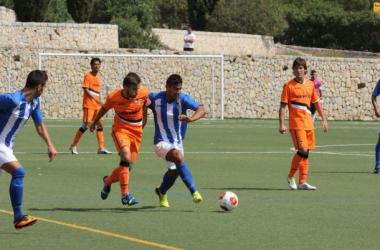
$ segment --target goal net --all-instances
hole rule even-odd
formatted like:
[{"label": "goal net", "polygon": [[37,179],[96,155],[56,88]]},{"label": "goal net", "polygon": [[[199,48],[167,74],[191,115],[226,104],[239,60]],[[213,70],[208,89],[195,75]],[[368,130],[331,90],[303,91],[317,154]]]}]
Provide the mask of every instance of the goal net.
[{"label": "goal net", "polygon": [[216,119],[223,119],[224,108],[223,55],[158,55],[116,54],[76,54],[54,53],[40,53],[38,57],[38,68],[48,72],[49,80],[49,85],[44,94],[41,102],[46,117],[69,118],[82,118],[82,94],[83,96],[82,84],[84,75],[91,70],[90,63],[91,59],[95,57],[100,58],[101,62],[100,76],[102,81],[102,87],[101,94],[103,102],[110,92],[122,88],[122,83],[125,76],[130,72],[134,72],[138,74],[142,80],[142,86],[147,88],[151,92],[157,92],[165,90],[165,83],[170,74],[178,74],[182,76],[183,82],[183,87],[182,92],[190,95],[198,102],[203,104],[205,108],[207,118]]}]

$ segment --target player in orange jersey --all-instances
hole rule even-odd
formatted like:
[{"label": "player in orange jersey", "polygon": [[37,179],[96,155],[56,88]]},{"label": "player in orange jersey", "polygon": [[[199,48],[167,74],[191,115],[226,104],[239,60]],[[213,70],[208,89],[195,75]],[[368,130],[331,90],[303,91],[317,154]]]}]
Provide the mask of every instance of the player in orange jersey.
[{"label": "player in orange jersey", "polygon": [[140,87],[141,79],[136,73],[130,73],[124,78],[123,85],[123,89],[116,90],[109,95],[105,103],[98,113],[95,119],[90,126],[90,131],[94,131],[97,123],[106,113],[109,110],[113,108],[115,112],[114,123],[112,127],[112,136],[117,150],[120,156],[120,165],[113,170],[112,174],[103,178],[104,187],[101,193],[101,199],[106,200],[111,190],[111,184],[119,181],[121,190],[121,200],[123,205],[135,205],[139,201],[131,195],[128,188],[130,171],[137,157],[142,137],[142,130],[146,123],[147,117],[147,108],[150,103],[147,89]]},{"label": "player in orange jersey", "polygon": [[[307,68],[306,61],[301,58],[296,58],[293,63],[293,71],[295,78],[284,84],[281,98],[281,102],[279,112],[279,132],[284,135],[287,129],[284,123],[286,108],[288,105],[289,115],[289,127],[294,146],[297,151],[293,158],[290,171],[287,179],[289,187],[294,190],[298,189],[305,190],[314,190],[317,188],[306,183],[309,165],[308,161],[309,151],[315,149],[315,141],[314,128],[309,104],[314,103],[316,109],[322,120],[322,124],[324,132],[328,132],[328,126],[327,121],[323,112],[322,106],[319,102],[319,98],[315,90],[313,82],[307,79],[306,80]],[[295,181],[295,176],[298,169],[299,171],[299,180],[298,187]]]},{"label": "player in orange jersey", "polygon": [[[70,147],[72,154],[79,154],[76,147],[84,132],[88,129],[90,124],[94,119],[99,111],[101,107],[102,103],[100,95],[101,87],[101,81],[99,75],[99,71],[101,66],[101,62],[99,58],[93,58],[91,61],[91,71],[85,75],[82,87],[84,91],[83,98],[83,121],[82,125],[78,130],[72,143]],[[97,153],[100,154],[112,154],[108,150],[104,148],[103,120],[102,118],[96,125],[97,127],[98,150]]]}]

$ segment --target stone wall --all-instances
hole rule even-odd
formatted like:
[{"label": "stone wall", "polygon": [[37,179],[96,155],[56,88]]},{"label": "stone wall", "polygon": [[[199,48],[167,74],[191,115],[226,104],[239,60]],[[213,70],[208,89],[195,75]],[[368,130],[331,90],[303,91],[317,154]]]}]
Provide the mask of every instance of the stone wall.
[{"label": "stone wall", "polygon": [[[196,53],[209,54],[256,54],[275,55],[276,51],[273,39],[273,37],[269,36],[254,35],[231,33],[207,32],[193,31],[196,36],[196,40],[194,44],[194,50]],[[169,49],[173,50],[182,51],[184,45],[183,38],[187,31],[183,30],[153,29],[153,33],[159,37],[161,42]]]},{"label": "stone wall", "polygon": [[2,6],[0,6],[0,22],[1,24],[6,23],[12,23],[16,21],[16,16],[14,11],[10,9],[6,8]]},{"label": "stone wall", "polygon": [[[283,84],[293,78],[291,67],[295,57],[289,56],[262,56],[254,55],[248,56],[224,56],[224,86],[225,91],[224,104],[224,118],[256,118],[277,119],[279,102]],[[220,61],[216,59],[190,58],[141,58],[100,57],[103,61],[102,65],[101,76],[103,83],[102,93],[104,97],[111,91],[121,87],[121,83],[124,76],[131,71],[138,73],[143,80],[143,85],[153,92],[163,90],[167,78],[170,74],[177,73],[182,75],[184,80],[184,92],[190,94],[205,105],[209,118],[214,114],[217,119],[221,109],[220,102]],[[305,57],[310,69],[317,69],[320,80],[324,83],[325,113],[329,120],[375,120],[371,100],[371,93],[380,75],[380,65],[378,60],[370,59],[353,59],[331,58]],[[42,98],[42,108],[46,117],[69,118],[77,118],[82,116],[81,106],[82,94],[81,84],[85,73],[89,71],[89,63],[91,56],[84,57],[49,57],[42,60],[43,68],[49,72],[49,84]],[[5,48],[0,48],[0,93],[17,90],[23,87],[27,75],[30,70],[37,68],[37,55],[41,52],[74,53],[79,51],[68,50]],[[157,51],[116,49],[108,50],[88,51],[92,53],[173,55],[173,51]],[[10,81],[8,79],[8,68],[11,68]],[[214,98],[216,105],[211,104]],[[8,90],[8,81],[11,85]]]}]

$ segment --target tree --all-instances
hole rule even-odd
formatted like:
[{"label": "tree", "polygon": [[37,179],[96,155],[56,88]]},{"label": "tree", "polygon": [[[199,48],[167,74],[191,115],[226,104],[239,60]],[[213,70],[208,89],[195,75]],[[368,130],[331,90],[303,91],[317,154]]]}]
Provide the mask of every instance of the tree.
[{"label": "tree", "polygon": [[206,17],[207,15],[211,15],[213,12],[215,7],[219,1],[220,0],[187,0],[188,6],[188,10],[189,20],[191,27],[195,30],[201,30],[201,31],[205,30],[206,26]]},{"label": "tree", "polygon": [[91,11],[89,22],[92,23],[101,23],[106,24],[110,23],[111,20],[113,15],[112,11],[113,1],[111,0],[94,0],[93,4],[92,13]]},{"label": "tree", "polygon": [[66,4],[66,0],[51,0],[50,4],[49,5],[48,10],[46,14],[44,22],[48,22],[63,23],[68,21],[71,20],[71,17],[69,13],[68,12]]},{"label": "tree", "polygon": [[225,32],[238,33],[255,34],[277,36],[282,35],[287,27],[285,16],[286,13],[280,0],[273,0],[269,1],[263,0],[250,1],[242,0],[220,0],[217,5],[212,15],[207,15],[207,30],[217,32]]},{"label": "tree", "polygon": [[0,0],[0,6],[3,6],[7,8],[12,9],[14,8],[13,0]]},{"label": "tree", "polygon": [[92,7],[92,0],[66,0],[67,2],[67,9],[69,13],[75,22],[80,23],[90,22],[89,21],[89,19]]},{"label": "tree", "polygon": [[14,10],[17,16],[18,21],[25,22],[43,22],[47,12],[48,7],[51,1],[52,0],[31,0],[27,1],[21,0],[13,0],[14,6]]},{"label": "tree", "polygon": [[184,25],[189,23],[188,18],[188,8],[186,0],[156,0],[155,3],[155,15],[154,13],[155,18],[154,22],[156,27],[161,27],[165,26],[172,29],[182,29]]}]

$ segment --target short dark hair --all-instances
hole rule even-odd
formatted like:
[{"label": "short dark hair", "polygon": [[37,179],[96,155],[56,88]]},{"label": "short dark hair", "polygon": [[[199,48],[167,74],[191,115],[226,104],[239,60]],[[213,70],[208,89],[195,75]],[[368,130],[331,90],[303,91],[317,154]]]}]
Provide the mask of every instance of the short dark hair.
[{"label": "short dark hair", "polygon": [[180,75],[176,74],[171,74],[173,75],[170,75],[166,82],[166,84],[172,86],[176,85],[181,84],[183,83],[182,78]]},{"label": "short dark hair", "polygon": [[307,69],[307,65],[305,59],[298,57],[294,60],[292,68],[293,69],[298,66],[303,66],[306,71]]},{"label": "short dark hair", "polygon": [[316,73],[316,70],[311,70],[311,74]]},{"label": "short dark hair", "polygon": [[41,70],[34,70],[30,72],[27,78],[25,86],[27,88],[34,88],[39,85],[42,84],[44,85],[48,80],[48,76],[46,72]]},{"label": "short dark hair", "polygon": [[92,58],[91,62],[90,63],[91,67],[93,65],[95,61],[98,61],[101,65],[101,60],[98,58]]},{"label": "short dark hair", "polygon": [[129,72],[125,78],[124,78],[123,82],[123,86],[128,86],[126,87],[135,86],[141,83],[141,79],[140,78],[136,73],[130,72],[130,74]]}]

